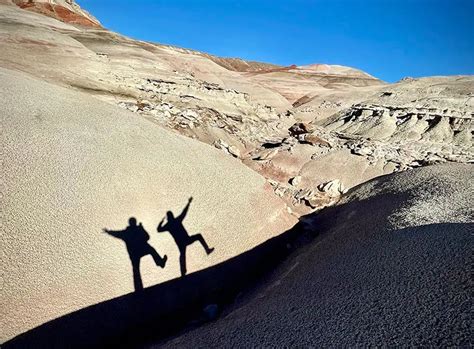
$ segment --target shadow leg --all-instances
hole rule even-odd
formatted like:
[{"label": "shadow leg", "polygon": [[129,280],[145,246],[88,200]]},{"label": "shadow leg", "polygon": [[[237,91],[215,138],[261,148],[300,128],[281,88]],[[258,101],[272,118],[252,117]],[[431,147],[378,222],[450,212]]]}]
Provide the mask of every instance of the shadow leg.
[{"label": "shadow leg", "polygon": [[201,234],[198,234],[190,236],[189,243],[190,244],[196,241],[199,241],[204,248],[206,252],[208,255],[214,251],[214,248],[210,248],[206,242]]},{"label": "shadow leg", "polygon": [[167,256],[165,255],[162,257],[158,254],[154,248],[150,246],[149,251],[150,254],[153,258],[156,265],[162,267],[160,268],[164,268],[167,260]]},{"label": "shadow leg", "polygon": [[133,277],[134,287],[136,292],[143,290],[143,285],[140,272],[140,258],[137,259],[133,260],[132,259]]},{"label": "shadow leg", "polygon": [[186,247],[182,249],[180,249],[180,262],[181,276],[185,276],[187,271],[186,268]]}]

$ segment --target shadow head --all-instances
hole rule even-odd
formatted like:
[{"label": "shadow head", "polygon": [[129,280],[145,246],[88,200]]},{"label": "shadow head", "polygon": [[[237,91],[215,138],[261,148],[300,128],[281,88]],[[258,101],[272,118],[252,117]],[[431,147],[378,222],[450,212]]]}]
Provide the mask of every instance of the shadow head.
[{"label": "shadow head", "polygon": [[128,221],[130,226],[135,226],[137,225],[137,221],[135,217],[130,217]]}]

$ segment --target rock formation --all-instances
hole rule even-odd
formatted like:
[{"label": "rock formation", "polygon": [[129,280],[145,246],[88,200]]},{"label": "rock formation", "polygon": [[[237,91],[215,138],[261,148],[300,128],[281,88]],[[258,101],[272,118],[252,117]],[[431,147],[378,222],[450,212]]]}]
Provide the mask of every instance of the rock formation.
[{"label": "rock formation", "polygon": [[[469,94],[474,83],[471,77],[408,79],[391,86],[357,69],[322,64],[284,67],[238,59],[221,58],[195,51],[133,40],[100,28],[54,23],[41,16],[30,14],[10,6],[0,6],[0,29],[5,34],[0,37],[7,45],[0,55],[3,66],[24,71],[53,83],[78,89],[100,99],[137,113],[156,123],[216,147],[267,177],[279,196],[283,197],[296,216],[335,202],[333,197],[322,198],[317,186],[338,179],[348,188],[377,176],[426,164],[447,161],[468,162],[472,160],[472,98]],[[312,124],[311,131],[295,135],[289,129],[295,123]],[[296,176],[302,177],[298,185],[289,186],[287,181]],[[34,63],[22,54],[26,49],[35,57]],[[74,3],[66,3],[78,13],[82,13]],[[29,6],[44,4],[33,1]]]},{"label": "rock formation", "polygon": [[[247,163],[273,181],[278,193],[293,204],[293,209],[303,212],[297,205],[312,202],[320,202],[316,187],[327,181],[339,179],[347,189],[377,176],[426,165],[448,162],[470,163],[474,162],[474,153],[472,149],[474,105],[472,94],[474,83],[474,77],[440,77],[436,78],[411,79],[389,86],[385,86],[370,98],[342,109],[329,117],[321,117],[317,113],[312,121],[305,123],[297,123],[289,128],[287,135],[271,145],[272,157],[265,163]],[[300,178],[297,188],[284,183],[296,175]],[[313,208],[326,206],[309,204]],[[264,143],[259,151],[266,151]]]}]

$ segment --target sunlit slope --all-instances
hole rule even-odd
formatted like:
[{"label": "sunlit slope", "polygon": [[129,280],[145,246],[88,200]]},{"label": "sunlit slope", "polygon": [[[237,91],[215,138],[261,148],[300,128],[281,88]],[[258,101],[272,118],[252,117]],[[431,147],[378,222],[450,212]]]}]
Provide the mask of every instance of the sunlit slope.
[{"label": "sunlit slope", "polygon": [[21,73],[0,69],[0,112],[2,119],[2,140],[3,156],[1,194],[2,198],[1,263],[2,287],[0,338],[2,342],[47,321],[81,308],[134,291],[132,277],[132,268],[124,243],[104,233],[103,228],[118,230],[125,229],[131,216],[136,217],[151,237],[149,243],[161,256],[167,255],[168,261],[164,270],[156,266],[151,256],[145,256],[141,262],[141,275],[145,287],[179,276],[178,248],[169,233],[157,233],[156,227],[168,210],[179,215],[191,196],[195,198],[183,223],[190,234],[200,233],[215,250],[209,257],[198,243],[188,247],[187,264],[188,273],[213,265],[245,251],[291,227],[295,221],[281,201],[274,196],[263,178],[234,159],[207,145],[168,131],[141,117],[83,94],[38,81]]}]

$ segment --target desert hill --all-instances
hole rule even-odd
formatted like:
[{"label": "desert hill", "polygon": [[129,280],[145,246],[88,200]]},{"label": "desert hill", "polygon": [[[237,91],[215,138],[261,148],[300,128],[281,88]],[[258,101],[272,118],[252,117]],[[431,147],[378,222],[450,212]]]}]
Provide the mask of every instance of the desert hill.
[{"label": "desert hill", "polygon": [[[321,64],[283,67],[269,64],[217,57],[192,50],[134,40],[101,28],[62,22],[10,5],[0,5],[0,39],[6,44],[0,55],[0,63],[7,68],[26,72],[52,83],[82,91],[94,97],[137,113],[153,122],[216,147],[245,164],[270,180],[277,195],[281,196],[297,216],[334,202],[342,191],[376,176],[415,167],[420,164],[450,161],[465,162],[473,159],[470,143],[472,139],[472,100],[471,95],[474,84],[472,77],[453,77],[404,80],[394,85],[388,85],[360,70],[342,66]],[[388,131],[396,142],[402,142],[407,151],[398,154],[395,144],[385,142]],[[335,180],[340,182],[331,193],[315,189]],[[288,129],[299,122],[306,124],[304,133],[296,134]],[[401,137],[407,128],[423,137]],[[449,112],[437,107],[436,100],[449,103]],[[411,123],[416,123],[413,114],[422,119],[413,131]],[[354,131],[363,122],[363,127]]]},{"label": "desert hill", "polygon": [[[453,259],[446,268],[464,270],[464,240],[473,202],[468,197],[473,160],[474,77],[466,76],[407,78],[390,85],[356,68],[323,64],[285,66],[216,56],[195,50],[135,40],[103,28],[99,21],[72,0],[0,0],[0,103],[2,122],[2,312],[0,342],[13,347],[52,342],[62,346],[62,335],[78,347],[102,346],[118,332],[125,333],[174,316],[180,325],[189,320],[188,305],[199,313],[204,304],[216,302],[215,297],[235,295],[259,272],[266,270],[295,247],[284,237],[302,233],[301,224],[308,223],[309,231],[339,238],[313,245],[314,255],[299,251],[273,277],[276,281],[295,259],[309,259],[288,274],[290,279],[315,292],[321,292],[356,318],[358,309],[349,298],[339,303],[313,279],[307,280],[305,274],[325,278],[332,266],[359,278],[359,270],[343,268],[336,259],[349,257],[361,271],[374,266],[362,250],[375,239],[386,252],[395,249],[403,261],[431,270],[420,262],[416,249],[400,253],[391,238],[391,232],[406,229],[427,246],[419,249],[441,270],[441,259]],[[289,292],[283,287],[268,287],[268,302],[255,305],[257,321],[240,334],[234,325],[243,321],[239,313],[202,331],[220,339],[222,345],[236,345],[221,336],[228,328],[243,343],[261,335],[269,313],[276,312]],[[360,332],[338,311],[350,332],[304,337],[295,344],[305,345],[304,338],[326,344],[332,339],[344,346]],[[187,276],[183,277],[179,246],[184,229],[190,234],[201,234],[187,250]],[[302,288],[296,287],[295,310],[280,308],[284,314],[312,324],[299,310],[307,306]],[[336,278],[327,285],[354,300],[356,287]],[[141,233],[142,240],[124,242],[112,235],[125,229]],[[463,332],[456,316],[444,327],[438,324],[439,334]],[[211,344],[193,331],[175,340],[183,346],[190,337],[206,346]],[[312,297],[310,305],[332,312],[332,307]],[[428,331],[416,344],[435,344],[422,338],[440,338]],[[278,325],[269,321],[269,332],[276,340]],[[132,255],[146,252],[139,269]],[[362,248],[346,254],[349,241]],[[376,344],[375,337],[365,337],[359,342]],[[391,259],[384,259],[388,267],[401,268]],[[464,344],[463,335],[446,345]],[[370,291],[363,302],[377,302]],[[250,295],[246,299],[251,305],[260,302]],[[401,339],[398,327],[388,332]],[[423,273],[427,285],[432,286],[433,280]],[[317,322],[310,326],[320,329],[327,325]],[[445,299],[458,310],[457,300]],[[137,288],[137,269],[143,285]],[[175,222],[181,213],[183,226]],[[422,309],[420,319],[428,320]],[[155,307],[163,313],[152,314]]]},{"label": "desert hill", "polygon": [[100,22],[94,17],[82,8],[72,0],[1,0],[0,3],[9,4],[14,4],[23,9],[34,12],[54,18],[63,22],[88,27],[100,28],[101,26]]}]

